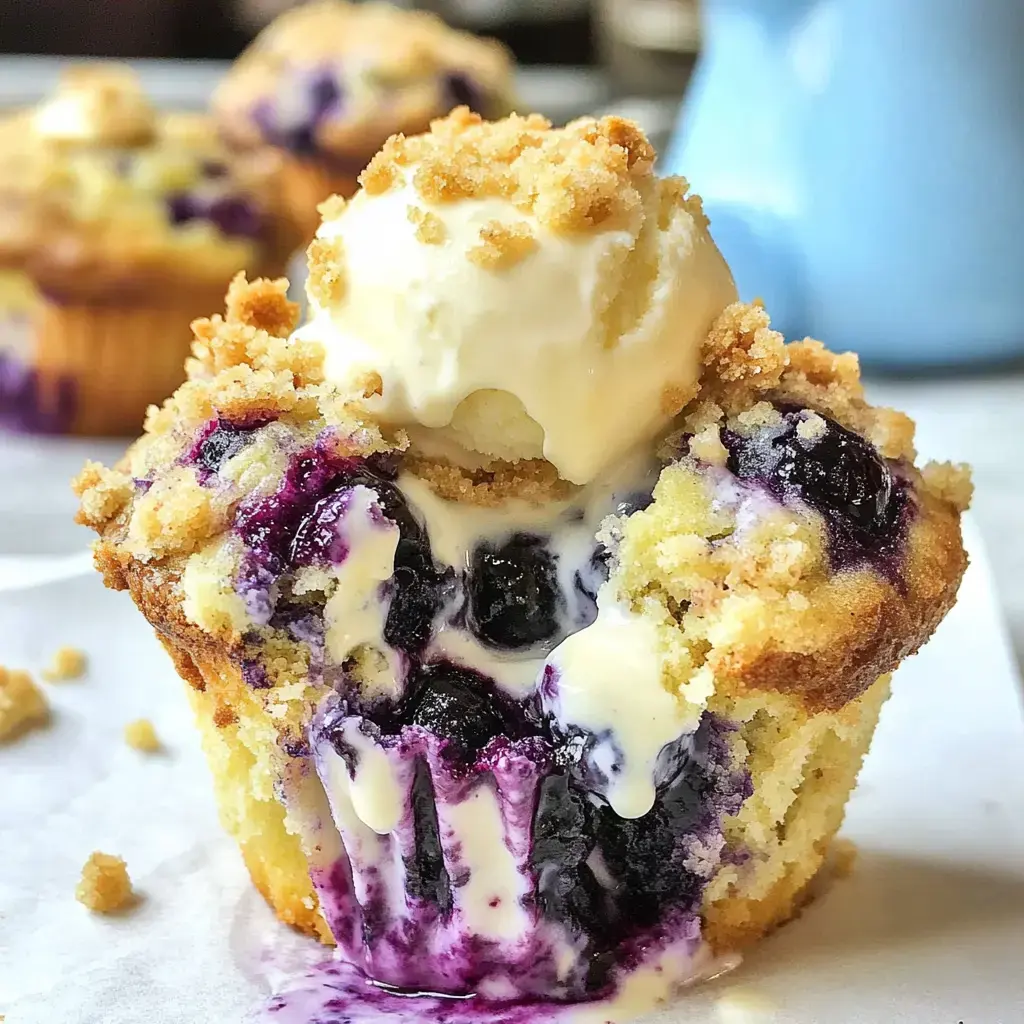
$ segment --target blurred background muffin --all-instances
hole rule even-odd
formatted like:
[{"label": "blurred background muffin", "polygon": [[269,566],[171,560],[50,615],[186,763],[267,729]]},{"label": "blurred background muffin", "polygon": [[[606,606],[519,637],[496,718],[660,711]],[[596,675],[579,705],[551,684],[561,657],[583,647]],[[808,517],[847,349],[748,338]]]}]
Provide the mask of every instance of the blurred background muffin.
[{"label": "blurred background muffin", "polygon": [[297,241],[276,211],[268,181],[234,165],[208,118],[198,114],[156,113],[130,70],[119,65],[97,65],[68,68],[55,94],[34,108],[13,113],[0,126],[0,425],[17,429],[104,435],[136,433],[149,404],[162,400],[182,380],[191,320],[217,307],[233,275],[240,270],[277,275]]},{"label": "blurred background muffin", "polygon": [[319,222],[318,204],[332,194],[352,195],[359,172],[390,134],[415,134],[455,106],[464,105],[490,118],[509,111],[512,96],[511,57],[499,43],[453,30],[431,12],[404,10],[381,3],[352,4],[339,0],[324,0],[287,11],[266,28],[241,56],[214,95],[214,112],[225,139],[235,150],[276,160],[282,198],[303,236],[311,238]]}]

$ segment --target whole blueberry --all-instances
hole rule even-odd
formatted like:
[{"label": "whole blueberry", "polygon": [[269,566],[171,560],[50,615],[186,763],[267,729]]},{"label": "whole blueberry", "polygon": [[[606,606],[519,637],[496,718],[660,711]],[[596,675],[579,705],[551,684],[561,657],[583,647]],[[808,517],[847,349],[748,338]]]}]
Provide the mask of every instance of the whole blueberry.
[{"label": "whole blueberry", "polygon": [[474,635],[487,646],[502,649],[523,649],[553,639],[559,631],[558,614],[563,601],[558,587],[555,559],[542,538],[533,534],[517,533],[502,545],[481,544],[473,553],[467,585],[469,627]]},{"label": "whole blueberry", "polygon": [[408,711],[409,722],[449,741],[461,756],[472,757],[497,736],[516,731],[516,725],[507,721],[498,697],[485,679],[477,673],[446,663],[424,667],[420,679],[415,682],[411,706]]}]

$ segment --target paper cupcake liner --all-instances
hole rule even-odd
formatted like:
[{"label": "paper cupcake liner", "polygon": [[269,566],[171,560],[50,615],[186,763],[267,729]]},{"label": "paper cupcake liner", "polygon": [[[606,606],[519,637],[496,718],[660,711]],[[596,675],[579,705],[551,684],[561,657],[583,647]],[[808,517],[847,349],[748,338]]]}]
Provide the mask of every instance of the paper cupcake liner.
[{"label": "paper cupcake liner", "polygon": [[[338,946],[344,958],[374,978],[400,987],[572,1000],[597,996],[654,956],[683,982],[700,955],[728,953],[752,942],[799,911],[828,852],[888,691],[887,676],[841,710],[808,716],[775,696],[723,701],[705,716],[704,737],[692,763],[702,765],[706,799],[667,854],[689,878],[690,900],[676,900],[651,926],[624,932],[618,946],[595,950],[579,931],[544,910],[564,872],[538,858],[539,805],[561,774],[536,741],[493,741],[471,768],[452,769],[434,738],[417,727],[384,738],[329,691],[314,716],[305,741],[281,745],[278,729],[225,651],[224,656],[174,649],[177,666],[190,685],[225,824],[239,842],[253,880],[281,919]],[[629,841],[612,857],[597,843],[596,864],[630,855]],[[374,799],[360,803],[359,787],[369,771]],[[631,895],[625,913],[637,914],[638,902]]]},{"label": "paper cupcake liner", "polygon": [[209,314],[222,304],[226,285],[183,297],[174,297],[157,304],[128,307],[113,305],[63,304],[44,298],[35,316],[32,352],[27,364],[0,368],[0,397],[4,394],[2,381],[6,381],[6,418],[24,429],[85,435],[124,436],[138,434],[148,405],[164,401],[184,380],[184,362],[190,351],[192,319]]}]

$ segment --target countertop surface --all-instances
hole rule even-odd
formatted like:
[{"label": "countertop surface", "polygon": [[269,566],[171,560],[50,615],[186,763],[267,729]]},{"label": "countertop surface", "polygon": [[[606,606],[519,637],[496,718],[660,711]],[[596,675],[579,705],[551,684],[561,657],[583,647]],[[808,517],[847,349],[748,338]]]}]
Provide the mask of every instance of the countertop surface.
[{"label": "countertop surface", "polygon": [[[974,466],[976,489],[974,514],[991,555],[999,596],[1019,663],[1024,664],[1024,482],[1019,466],[1024,435],[1024,362],[1003,368],[911,377],[877,377],[867,374],[870,399],[908,411],[918,420],[921,456],[969,462]],[[0,489],[0,554],[69,552],[80,545],[85,536],[67,523],[67,515],[74,506],[64,483],[85,454],[116,455],[116,445],[82,441],[44,441],[0,436],[0,473],[6,485]],[[540,109],[557,121],[598,109],[616,109],[642,121],[656,139],[671,122],[674,104],[638,98],[610,102],[601,74],[592,70],[539,68],[522,71],[519,86],[524,108]],[[212,62],[138,61],[136,65],[156,100],[164,105],[201,107],[225,66]],[[62,63],[59,59],[32,57],[0,57],[0,107],[29,103],[51,87]]]}]

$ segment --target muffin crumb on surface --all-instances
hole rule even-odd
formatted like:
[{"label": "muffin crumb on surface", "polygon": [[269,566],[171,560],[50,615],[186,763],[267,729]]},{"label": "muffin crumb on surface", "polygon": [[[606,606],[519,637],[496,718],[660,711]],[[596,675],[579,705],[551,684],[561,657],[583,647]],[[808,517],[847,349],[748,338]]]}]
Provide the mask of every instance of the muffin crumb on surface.
[{"label": "muffin crumb on surface", "polygon": [[125,742],[131,747],[137,750],[150,753],[160,750],[162,745],[153,725],[150,720],[144,718],[135,720],[127,724],[124,729]]},{"label": "muffin crumb on surface", "polygon": [[84,652],[74,647],[65,646],[58,649],[53,656],[49,666],[42,671],[42,675],[45,680],[50,682],[63,681],[80,678],[85,672],[87,667],[87,658]]},{"label": "muffin crumb on surface", "polygon": [[125,861],[119,857],[94,850],[83,867],[81,879],[76,889],[76,899],[91,910],[98,913],[112,913],[129,905],[135,899]]},{"label": "muffin crumb on surface", "polygon": [[49,718],[49,707],[44,695],[26,671],[10,670],[0,666],[0,741],[14,738],[33,726],[42,724]]}]

